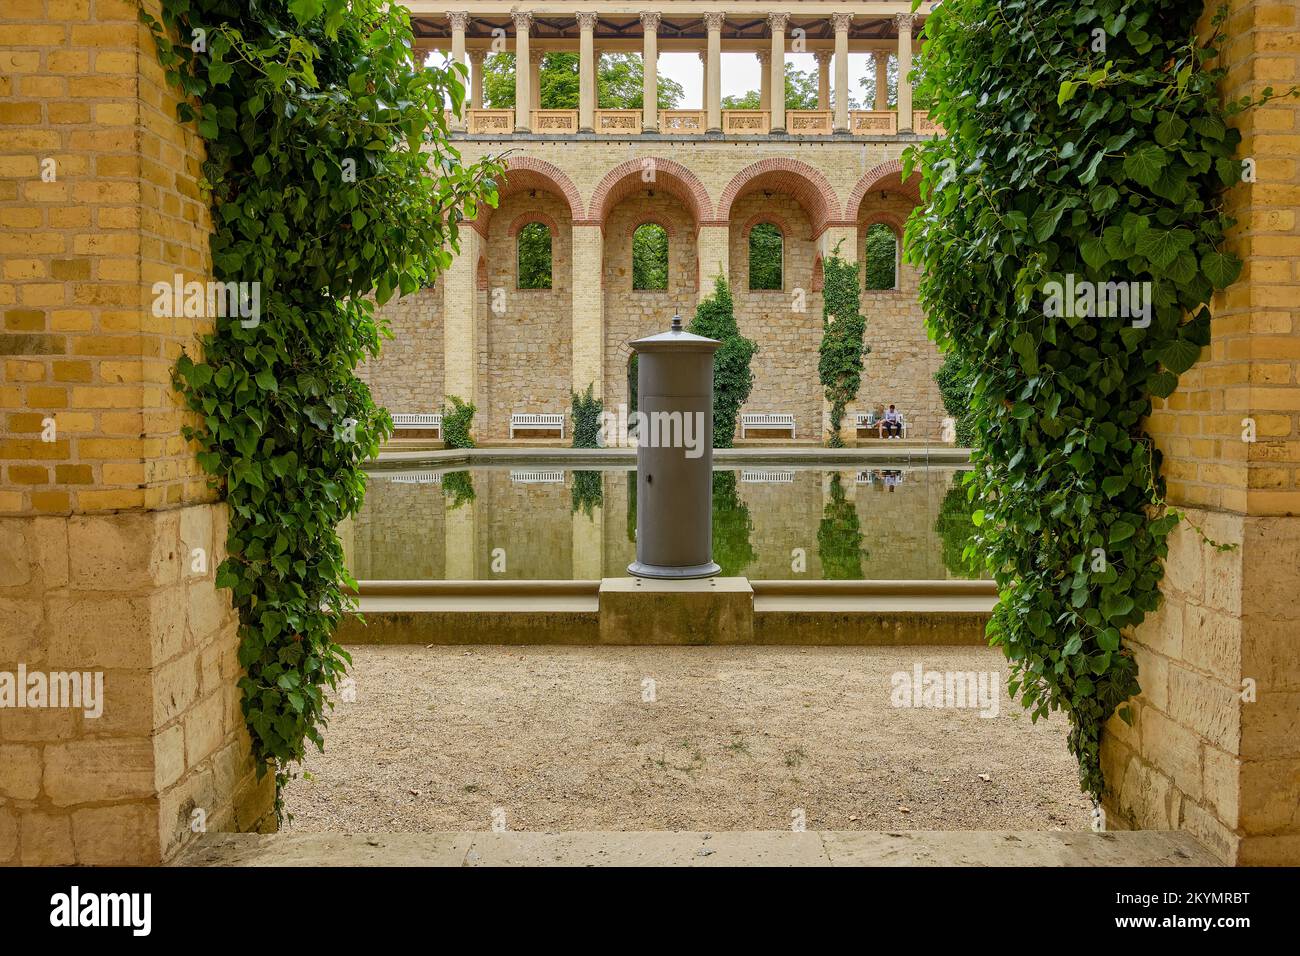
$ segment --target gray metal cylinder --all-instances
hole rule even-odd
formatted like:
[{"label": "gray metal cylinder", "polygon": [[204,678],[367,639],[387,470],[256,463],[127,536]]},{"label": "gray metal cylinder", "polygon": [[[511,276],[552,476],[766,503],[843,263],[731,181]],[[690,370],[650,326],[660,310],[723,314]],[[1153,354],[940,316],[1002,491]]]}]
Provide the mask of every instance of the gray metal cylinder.
[{"label": "gray metal cylinder", "polygon": [[679,579],[707,577],[719,574],[720,568],[712,559],[712,441],[713,355],[721,342],[682,331],[680,316],[674,316],[671,330],[630,343],[638,357],[638,420],[636,561],[627,567],[630,574],[640,577]]}]

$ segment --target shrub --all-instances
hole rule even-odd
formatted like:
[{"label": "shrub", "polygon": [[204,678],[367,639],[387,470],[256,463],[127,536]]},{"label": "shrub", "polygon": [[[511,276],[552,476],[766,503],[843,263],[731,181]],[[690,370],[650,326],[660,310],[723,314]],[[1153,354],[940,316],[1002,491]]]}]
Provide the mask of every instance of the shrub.
[{"label": "shrub", "polygon": [[740,409],[749,397],[753,384],[752,360],[758,349],[756,343],[740,334],[734,314],[733,302],[726,279],[720,275],[716,277],[714,293],[700,302],[687,331],[720,341],[721,345],[714,354],[713,445],[717,448],[732,448]]},{"label": "shrub", "polygon": [[457,396],[447,396],[453,411],[447,412],[445,405],[443,409],[442,431],[445,448],[473,448],[475,444],[470,433],[473,419],[477,407],[473,404],[465,402]]}]

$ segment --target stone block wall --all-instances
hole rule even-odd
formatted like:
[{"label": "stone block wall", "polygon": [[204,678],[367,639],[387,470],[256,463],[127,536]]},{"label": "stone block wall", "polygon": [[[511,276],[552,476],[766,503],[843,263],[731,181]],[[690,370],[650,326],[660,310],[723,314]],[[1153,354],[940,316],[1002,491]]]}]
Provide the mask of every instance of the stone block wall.
[{"label": "stone block wall", "polygon": [[0,8],[0,293],[1,535],[0,578],[0,671],[90,671],[104,674],[103,714],[95,719],[71,707],[0,710],[0,864],[157,863],[197,836],[195,810],[205,811],[207,829],[256,827],[272,809],[271,780],[256,781],[236,692],[235,625],[228,597],[211,583],[224,545],[224,515],[179,430],[188,418],[170,387],[170,367],[206,326],[202,320],[153,316],[151,285],[181,273],[186,280],[209,278],[207,206],[198,185],[203,148],[195,132],[175,121],[175,103],[134,0],[98,0],[93,4],[13,0]]},{"label": "stone block wall", "polygon": [[380,358],[363,364],[357,374],[370,386],[375,402],[395,413],[426,413],[439,411],[444,401],[443,322],[444,280],[440,279],[434,284],[409,295],[392,299],[375,313],[388,320],[393,337],[384,341]]},{"label": "stone block wall", "polygon": [[[1239,281],[1213,302],[1212,343],[1169,400],[1158,401],[1149,425],[1164,456],[1169,503],[1184,509],[1187,519],[1171,536],[1162,608],[1128,639],[1139,662],[1143,694],[1135,701],[1136,726],[1112,719],[1102,745],[1110,826],[1189,829],[1229,864],[1300,863],[1300,746],[1293,727],[1300,700],[1300,433],[1300,237],[1295,218],[1300,201],[1299,102],[1280,99],[1234,118],[1244,138],[1239,155],[1256,159],[1257,181],[1238,184],[1227,193],[1228,211],[1239,221],[1228,242],[1246,263]],[[1300,80],[1300,10],[1289,0],[1233,0],[1227,29],[1225,97],[1257,94],[1267,84],[1283,89]],[[1206,538],[1233,548],[1219,551]]]}]

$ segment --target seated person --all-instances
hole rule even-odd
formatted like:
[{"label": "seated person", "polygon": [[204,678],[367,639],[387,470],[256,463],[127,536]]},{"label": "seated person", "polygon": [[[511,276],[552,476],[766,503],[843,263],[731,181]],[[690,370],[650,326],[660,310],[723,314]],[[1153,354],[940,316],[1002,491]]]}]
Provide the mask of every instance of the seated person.
[{"label": "seated person", "polygon": [[886,412],[882,421],[882,425],[885,437],[902,437],[902,417],[893,404],[890,404]]}]

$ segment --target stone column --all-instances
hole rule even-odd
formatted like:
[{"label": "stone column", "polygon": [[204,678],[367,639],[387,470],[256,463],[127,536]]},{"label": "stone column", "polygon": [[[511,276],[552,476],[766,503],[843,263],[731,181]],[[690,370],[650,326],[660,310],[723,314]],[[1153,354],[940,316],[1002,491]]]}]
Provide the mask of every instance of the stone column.
[{"label": "stone column", "polygon": [[532,52],[530,56],[530,74],[531,108],[535,110],[541,109],[540,91],[540,70],[543,54],[539,52]]},{"label": "stone column", "polygon": [[700,285],[699,296],[705,297],[712,293],[716,276],[720,274],[730,282],[729,261],[730,230],[728,223],[712,224],[701,224],[697,238],[697,251],[700,275]]},{"label": "stone column", "polygon": [[832,14],[832,19],[835,35],[835,89],[834,132],[849,133],[849,113],[848,102],[849,98],[848,41],[852,15],[843,13]]},{"label": "stone column", "polygon": [[898,29],[898,85],[897,90],[898,124],[899,132],[911,132],[913,128],[912,97],[911,83],[908,77],[912,67],[912,31],[916,16],[909,14],[896,14],[895,19]]},{"label": "stone column", "polygon": [[454,395],[469,403],[475,401],[477,362],[475,304],[478,298],[476,294],[476,267],[483,248],[482,240],[476,229],[463,225],[460,231],[461,253],[454,257],[444,276],[444,340],[443,345],[444,367],[444,402],[447,396]]},{"label": "stone column", "polygon": [[642,12],[639,17],[643,30],[643,132],[658,132],[657,33],[662,16],[656,12]]},{"label": "stone column", "polygon": [[771,109],[771,120],[770,133],[785,133],[785,29],[789,18],[789,14],[777,13],[770,13],[767,18],[771,31],[770,71]]},{"label": "stone column", "polygon": [[572,274],[571,317],[572,391],[582,393],[590,383],[597,398],[603,396],[603,358],[604,338],[602,277],[603,269],[603,234],[599,223],[574,223],[572,230]]},{"label": "stone column", "polygon": [[597,78],[594,45],[594,30],[598,16],[595,12],[581,12],[576,14],[580,35],[579,92],[579,132],[593,132],[595,123],[594,114],[596,108]]},{"label": "stone column", "polygon": [[512,16],[516,31],[515,70],[516,132],[526,133],[531,131],[531,119],[530,106],[532,102],[532,96],[530,88],[530,52],[529,33],[532,21],[532,14],[515,12]]},{"label": "stone column", "polygon": [[[451,63],[457,65],[464,65],[466,59],[465,36],[470,18],[467,12],[459,11],[447,13],[447,18],[451,24],[452,36]],[[454,130],[463,131],[465,127],[465,103],[452,114],[450,128]]]},{"label": "stone column", "polygon": [[705,107],[707,111],[706,127],[708,132],[721,132],[721,126],[721,30],[726,14],[719,12],[711,12],[704,15],[707,34],[707,48],[705,78]]},{"label": "stone column", "polygon": [[486,51],[476,49],[468,52],[471,69],[470,108],[476,110],[483,109],[483,76],[485,64]]},{"label": "stone column", "polygon": [[771,73],[769,68],[770,58],[768,51],[757,51],[756,57],[760,65],[760,96],[759,109],[766,110],[771,110]]},{"label": "stone column", "polygon": [[818,69],[818,102],[817,109],[822,110],[830,109],[830,67],[832,56],[830,51],[818,50],[814,54]]},{"label": "stone column", "polygon": [[875,71],[876,83],[874,106],[875,111],[885,111],[889,110],[888,97],[888,71],[887,67],[888,55],[884,50],[878,50],[873,53],[873,63]]}]

